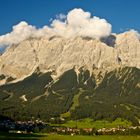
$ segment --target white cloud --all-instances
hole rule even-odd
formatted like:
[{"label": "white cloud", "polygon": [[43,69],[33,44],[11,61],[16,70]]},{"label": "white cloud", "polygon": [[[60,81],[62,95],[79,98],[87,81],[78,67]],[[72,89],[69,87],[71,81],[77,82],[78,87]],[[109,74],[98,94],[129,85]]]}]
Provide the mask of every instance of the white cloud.
[{"label": "white cloud", "polygon": [[46,35],[47,37],[48,32],[49,34],[50,28],[48,26],[44,26],[44,27],[40,29],[36,29],[36,27],[28,24],[27,22],[23,21],[18,24],[14,26],[13,25],[13,29],[12,32],[5,35],[0,36],[0,45],[5,45],[16,44],[22,41],[31,37],[35,37],[37,38],[42,37]]},{"label": "white cloud", "polygon": [[14,43],[18,43],[23,40],[28,38],[33,35],[36,30],[37,29],[33,26],[29,25],[25,22],[23,22],[23,21],[18,24],[19,25],[13,26],[13,30],[12,32],[5,35],[0,36],[0,44],[4,44],[6,45]]},{"label": "white cloud", "polygon": [[99,38],[109,36],[111,32],[111,24],[108,23],[105,19],[101,19],[97,17],[91,17],[91,14],[89,12],[85,12],[81,9],[75,9],[71,11],[70,11],[67,16],[67,19],[63,22],[59,19],[54,20],[52,23],[52,30],[56,33],[54,34],[59,35],[63,37],[68,37],[66,38],[80,36],[84,37]]},{"label": "white cloud", "polygon": [[88,12],[86,12],[81,9],[73,9],[75,10],[71,10],[66,16],[62,14],[57,15],[55,20],[53,20],[50,27],[48,26],[47,25],[39,29],[38,29],[34,26],[30,25],[24,21],[21,22],[17,25],[13,26],[13,28],[12,32],[5,35],[0,36],[0,44],[3,45],[9,45],[14,43],[15,44],[20,42],[30,37],[34,37],[38,38],[39,37],[43,37],[60,36],[65,38],[78,37],[78,36],[96,38],[100,38],[105,37],[110,35],[111,31],[111,24],[108,23],[105,19],[101,19],[97,17],[92,17],[90,13]]},{"label": "white cloud", "polygon": [[61,20],[65,20],[67,16],[61,13],[58,15],[56,15],[56,18]]}]

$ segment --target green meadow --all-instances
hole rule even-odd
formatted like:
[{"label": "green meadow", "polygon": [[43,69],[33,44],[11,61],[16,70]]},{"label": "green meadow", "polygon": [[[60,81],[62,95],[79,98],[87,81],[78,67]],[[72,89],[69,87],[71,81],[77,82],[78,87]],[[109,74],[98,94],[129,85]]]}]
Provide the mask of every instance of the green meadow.
[{"label": "green meadow", "polygon": [[92,119],[88,118],[87,119],[79,120],[76,121],[72,120],[68,121],[63,124],[49,124],[52,126],[62,126],[69,127],[73,128],[76,127],[80,129],[81,128],[94,128],[98,129],[103,128],[111,128],[120,126],[127,127],[131,126],[132,124],[131,122],[120,118],[117,118],[115,121],[111,122],[105,120],[101,120],[93,121]]},{"label": "green meadow", "polygon": [[50,136],[40,139],[43,140],[140,140],[140,136],[72,136],[64,135],[66,136],[62,135],[50,135]]},{"label": "green meadow", "polygon": [[33,134],[9,134],[7,135],[0,135],[0,140],[140,140],[140,136],[77,136],[75,135],[76,136],[66,135],[55,135],[57,134],[53,135],[35,134],[31,135]]}]

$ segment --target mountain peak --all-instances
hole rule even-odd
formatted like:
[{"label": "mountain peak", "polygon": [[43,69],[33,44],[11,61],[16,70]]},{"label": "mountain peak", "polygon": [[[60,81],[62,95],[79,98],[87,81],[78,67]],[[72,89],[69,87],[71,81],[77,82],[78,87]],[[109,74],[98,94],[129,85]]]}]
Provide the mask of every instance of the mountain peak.
[{"label": "mountain peak", "polygon": [[[38,66],[41,71],[55,71],[57,77],[66,71],[74,67],[78,69],[84,65],[91,73],[93,69],[93,66],[99,69],[104,70],[111,70],[117,67],[122,66],[130,66],[140,68],[140,44],[137,32],[133,31],[128,32],[117,35],[113,35],[109,38],[104,41],[97,39],[78,37],[68,39],[56,36],[57,37],[50,38],[30,39],[23,41],[17,45],[14,45],[7,49],[1,57],[0,55],[0,73],[9,76],[16,78],[20,78],[30,74],[34,72]],[[108,45],[109,41],[114,41],[114,46],[111,47]]]}]

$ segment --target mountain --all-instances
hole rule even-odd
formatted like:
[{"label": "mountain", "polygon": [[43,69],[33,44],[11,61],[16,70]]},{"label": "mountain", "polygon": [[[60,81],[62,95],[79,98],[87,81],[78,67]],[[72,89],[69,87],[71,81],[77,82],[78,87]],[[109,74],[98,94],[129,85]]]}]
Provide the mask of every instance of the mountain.
[{"label": "mountain", "polygon": [[135,125],[139,124],[140,114],[139,112],[140,108],[139,98],[140,100],[140,42],[138,34],[134,31],[130,31],[118,35],[113,34],[107,38],[97,39],[93,39],[84,37],[74,37],[70,39],[66,39],[56,36],[49,38],[30,38],[8,48],[0,57],[0,100],[0,115],[8,116],[16,120],[21,120],[34,118],[40,118],[44,120],[49,120],[53,117],[55,118],[76,119],[91,118],[95,120],[105,119],[114,120],[120,117],[129,120]]}]

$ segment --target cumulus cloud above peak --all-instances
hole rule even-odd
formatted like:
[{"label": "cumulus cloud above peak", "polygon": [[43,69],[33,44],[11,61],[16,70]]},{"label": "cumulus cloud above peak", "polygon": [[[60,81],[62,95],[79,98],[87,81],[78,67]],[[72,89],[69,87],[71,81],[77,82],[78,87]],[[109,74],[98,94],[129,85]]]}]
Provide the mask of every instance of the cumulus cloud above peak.
[{"label": "cumulus cloud above peak", "polygon": [[80,9],[77,9],[77,8],[72,10],[66,15],[61,14],[57,15],[55,20],[53,20],[50,26],[47,25],[43,27],[38,29],[34,26],[28,24],[27,22],[23,21],[22,21],[18,24],[14,26],[12,32],[9,33],[4,35],[0,36],[0,44],[5,45],[9,45],[18,43],[22,41],[31,37],[37,38],[41,37],[45,37],[60,36],[65,38],[78,37],[82,36],[80,37],[100,38],[109,36],[111,33],[112,26],[104,19],[100,19],[100,18],[93,16],[93,18],[89,12],[82,11],[84,10]]},{"label": "cumulus cloud above peak", "polygon": [[101,19],[97,17],[91,17],[91,14],[88,12],[86,12],[81,9],[74,9],[67,14],[66,19],[64,22],[59,19],[53,21],[52,24],[52,28],[54,31],[56,35],[60,35],[60,36],[68,38],[73,37],[81,36],[84,37],[99,38],[109,36],[111,32],[112,27],[111,26],[105,19]]}]

